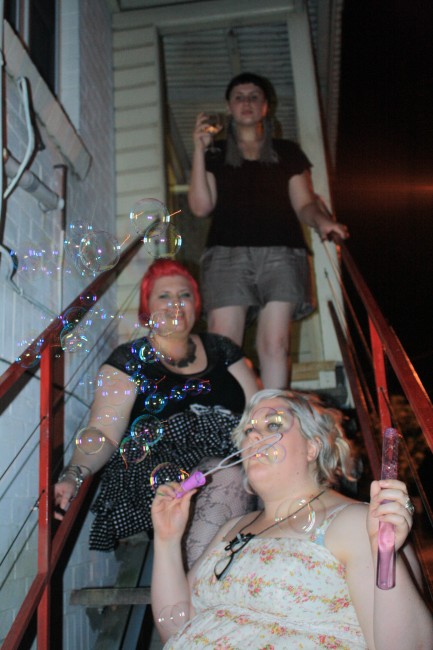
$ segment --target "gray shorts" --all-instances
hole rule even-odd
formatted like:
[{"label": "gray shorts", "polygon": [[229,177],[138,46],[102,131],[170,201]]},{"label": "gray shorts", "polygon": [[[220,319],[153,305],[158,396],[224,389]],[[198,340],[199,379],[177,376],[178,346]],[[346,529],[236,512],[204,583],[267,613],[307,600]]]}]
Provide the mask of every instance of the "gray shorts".
[{"label": "gray shorts", "polygon": [[286,302],[295,305],[293,320],[298,320],[310,314],[315,309],[312,294],[311,265],[307,251],[303,249],[284,247],[233,247],[215,246],[205,251],[201,259],[201,287],[205,312],[227,306],[245,306],[261,309],[270,301]]}]

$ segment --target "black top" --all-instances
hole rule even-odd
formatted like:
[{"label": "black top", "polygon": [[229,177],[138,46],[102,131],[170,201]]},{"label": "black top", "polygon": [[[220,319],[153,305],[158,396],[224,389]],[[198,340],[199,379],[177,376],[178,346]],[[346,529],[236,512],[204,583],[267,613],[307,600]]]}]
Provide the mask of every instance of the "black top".
[{"label": "black top", "polygon": [[218,195],[206,246],[288,246],[294,248],[307,248],[301,226],[290,202],[288,191],[288,183],[293,176],[298,175],[311,168],[311,163],[296,143],[288,140],[273,140],[273,147],[278,156],[278,161],[274,163],[244,160],[238,168],[225,164],[226,141],[217,141],[216,145],[222,153],[206,153],[206,169],[215,175]]},{"label": "black top", "polygon": [[[141,362],[134,351],[133,342],[126,343],[115,349],[105,363],[110,365],[133,377],[138,370],[140,377],[157,383],[157,392],[166,398],[166,405],[161,411],[156,413],[146,408],[145,402],[151,393],[152,389],[139,393],[135,401],[128,426],[141,414],[151,412],[162,420],[176,413],[188,410],[190,404],[199,404],[205,406],[222,406],[235,413],[242,413],[245,405],[245,398],[243,390],[238,382],[228,370],[228,367],[244,357],[242,350],[228,338],[220,335],[209,333],[200,333],[199,336],[203,344],[207,358],[207,366],[202,372],[191,375],[179,374],[174,369],[168,369],[159,362],[147,363]],[[187,381],[195,378],[199,380],[206,380],[209,391],[196,394],[192,391],[186,390],[184,398],[179,400],[172,396],[172,389],[183,387]],[[140,348],[136,344],[135,349]]]},{"label": "black top", "polygon": [[[184,386],[187,381],[193,379],[192,375],[181,375],[164,367],[160,362],[144,363],[138,371],[143,379],[158,381],[157,391],[167,398],[165,408],[157,413],[151,413],[163,423],[163,436],[145,451],[134,443],[134,439],[128,436],[131,424],[138,416],[148,414],[145,403],[149,391],[137,396],[123,442],[115,451],[102,472],[99,492],[91,510],[95,515],[90,535],[90,548],[105,551],[114,549],[118,540],[145,530],[150,531],[152,527],[150,509],[155,493],[151,478],[158,471],[168,472],[170,480],[178,480],[177,468],[189,473],[205,457],[225,457],[235,451],[230,433],[239,422],[245,403],[244,393],[240,385],[227,369],[244,356],[241,349],[227,337],[203,332],[200,336],[203,343],[208,361],[207,368],[201,373],[196,374],[193,378],[209,381],[210,392],[196,394],[186,390],[184,399],[178,400],[170,396],[172,388]],[[106,363],[131,376],[137,371],[137,358],[135,350],[140,350],[140,341],[121,345],[111,354]]]}]

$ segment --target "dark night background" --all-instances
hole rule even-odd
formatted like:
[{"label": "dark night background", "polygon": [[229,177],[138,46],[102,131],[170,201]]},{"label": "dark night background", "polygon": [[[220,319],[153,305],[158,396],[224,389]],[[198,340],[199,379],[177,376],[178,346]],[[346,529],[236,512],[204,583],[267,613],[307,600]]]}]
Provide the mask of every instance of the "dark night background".
[{"label": "dark night background", "polygon": [[334,198],[338,220],[347,223],[351,232],[348,247],[385,316],[398,335],[431,397],[433,393],[433,303],[432,296],[433,266],[433,2],[429,0],[344,0],[339,141],[337,155],[337,170],[334,185]]}]

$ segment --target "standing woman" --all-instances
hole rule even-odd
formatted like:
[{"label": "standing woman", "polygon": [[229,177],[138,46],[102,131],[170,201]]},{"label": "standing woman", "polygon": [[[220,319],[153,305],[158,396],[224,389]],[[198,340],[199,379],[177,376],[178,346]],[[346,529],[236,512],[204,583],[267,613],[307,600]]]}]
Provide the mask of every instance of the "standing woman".
[{"label": "standing woman", "polygon": [[344,239],[348,237],[347,227],[330,219],[313,190],[310,171],[311,164],[299,147],[290,140],[272,140],[269,107],[272,96],[270,83],[259,75],[243,73],[231,80],[226,91],[227,108],[229,117],[226,141],[218,141],[219,155],[213,150],[206,152],[212,137],[207,131],[207,114],[198,114],[193,136],[194,150],[188,205],[197,217],[213,216],[205,253],[202,258],[202,289],[209,331],[225,335],[242,346],[248,308],[259,309],[256,344],[263,387],[281,388],[288,386],[290,362],[290,323],[306,316],[313,310],[308,251],[300,223],[313,227],[323,240],[335,234]]}]

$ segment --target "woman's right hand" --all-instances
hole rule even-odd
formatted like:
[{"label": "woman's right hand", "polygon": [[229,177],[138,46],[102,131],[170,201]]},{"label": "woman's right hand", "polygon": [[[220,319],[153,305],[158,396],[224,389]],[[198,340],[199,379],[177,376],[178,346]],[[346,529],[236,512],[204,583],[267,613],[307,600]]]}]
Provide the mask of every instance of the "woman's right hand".
[{"label": "woman's right hand", "polygon": [[212,143],[212,135],[206,131],[207,121],[208,117],[206,113],[200,112],[196,119],[195,127],[193,133],[193,140],[195,147],[200,149],[204,152]]},{"label": "woman's right hand", "polygon": [[76,494],[76,485],[74,481],[64,480],[54,485],[54,518],[61,521],[69,507],[70,503]]},{"label": "woman's right hand", "polygon": [[161,540],[168,540],[173,541],[181,539],[185,530],[189,517],[190,505],[191,499],[197,490],[192,490],[185,493],[179,498],[175,495],[181,490],[180,483],[170,483],[158,487],[152,504],[151,511],[152,518],[155,535]]}]

